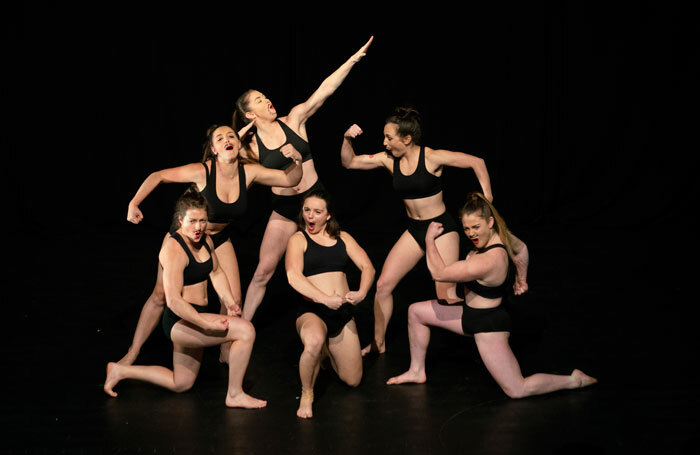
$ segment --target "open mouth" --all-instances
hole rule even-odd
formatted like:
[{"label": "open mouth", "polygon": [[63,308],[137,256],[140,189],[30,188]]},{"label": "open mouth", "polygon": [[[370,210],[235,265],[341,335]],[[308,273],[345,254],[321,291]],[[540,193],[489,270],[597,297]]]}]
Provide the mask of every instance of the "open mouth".
[{"label": "open mouth", "polygon": [[474,244],[477,245],[479,244],[479,239],[477,238],[473,238],[471,239]]},{"label": "open mouth", "polygon": [[233,150],[234,146],[230,144],[226,146],[225,145],[225,150],[229,151],[232,150]]},{"label": "open mouth", "polygon": [[194,233],[194,237],[197,241],[198,240],[200,239],[202,235],[202,231],[195,231]]},{"label": "open mouth", "polygon": [[307,225],[310,232],[313,232],[315,228],[315,222],[307,222]]}]

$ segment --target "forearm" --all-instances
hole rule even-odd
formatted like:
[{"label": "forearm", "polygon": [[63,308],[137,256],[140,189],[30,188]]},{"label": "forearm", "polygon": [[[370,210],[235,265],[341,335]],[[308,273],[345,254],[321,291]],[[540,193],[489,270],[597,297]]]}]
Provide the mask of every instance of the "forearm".
[{"label": "forearm", "polygon": [[445,264],[440,255],[436,245],[434,239],[426,239],[426,262],[430,273],[432,277],[435,281],[441,281],[442,273],[445,268]]},{"label": "forearm", "polygon": [[291,165],[287,167],[284,171],[286,179],[286,187],[291,187],[299,184],[303,176],[303,166],[302,162],[294,161]]},{"label": "forearm", "polygon": [[232,309],[236,305],[240,306],[240,302],[235,301],[229,285],[228,279],[224,273],[221,271],[219,272],[210,274],[211,281],[212,285],[220,300],[224,305],[228,309]]},{"label": "forearm", "polygon": [[517,253],[514,249],[513,262],[516,268],[516,272],[518,277],[522,280],[526,280],[529,263],[529,252],[527,247],[523,242]]},{"label": "forearm", "polygon": [[479,158],[476,163],[473,167],[473,169],[482,189],[483,193],[489,201],[493,200],[491,187],[489,174],[484,159]]},{"label": "forearm", "polygon": [[131,205],[139,206],[143,201],[159,184],[163,182],[160,172],[153,172],[146,178],[137,191],[130,202]]},{"label": "forearm", "polygon": [[371,264],[362,268],[361,273],[360,281],[359,290],[365,296],[369,291],[374,281],[375,273],[375,269]]},{"label": "forearm", "polygon": [[304,276],[297,272],[288,272],[287,275],[290,286],[300,294],[314,302],[324,304],[328,295],[323,292],[319,289]]},{"label": "forearm", "polygon": [[166,303],[169,309],[179,317],[188,322],[199,327],[206,329],[206,320],[202,317],[200,313],[195,310],[191,304],[180,297],[171,298],[166,296]]}]

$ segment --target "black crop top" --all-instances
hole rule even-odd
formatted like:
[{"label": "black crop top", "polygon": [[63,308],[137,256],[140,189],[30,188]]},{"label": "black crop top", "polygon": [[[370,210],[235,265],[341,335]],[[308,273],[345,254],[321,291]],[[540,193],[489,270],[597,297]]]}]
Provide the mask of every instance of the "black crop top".
[{"label": "black crop top", "polygon": [[239,195],[237,200],[231,203],[225,203],[220,200],[216,193],[216,159],[211,159],[211,170],[210,172],[205,163],[202,163],[207,173],[206,185],[200,193],[208,202],[208,211],[209,221],[215,223],[230,223],[245,213],[247,209],[247,190],[245,172],[243,164],[239,162]]},{"label": "black crop top", "polygon": [[185,267],[183,280],[185,286],[199,283],[207,280],[208,277],[213,268],[213,263],[211,255],[211,250],[209,246],[206,242],[206,238],[202,238],[203,245],[209,253],[209,258],[203,262],[197,262],[194,256],[182,237],[176,232],[172,232],[170,235],[180,244],[187,254],[189,261],[187,266]]},{"label": "black crop top", "polygon": [[312,157],[309,143],[304,140],[283,122],[276,120],[281,127],[286,137],[285,141],[281,146],[271,150],[266,148],[256,132],[255,134],[259,155],[259,161],[261,165],[268,168],[284,170],[294,161],[287,158],[280,152],[280,148],[287,144],[292,144],[301,155],[303,162],[310,160]]},{"label": "black crop top", "polygon": [[440,178],[430,173],[425,166],[425,147],[421,145],[417,167],[413,174],[407,176],[401,173],[399,164],[400,158],[394,158],[393,177],[393,185],[395,190],[402,199],[419,199],[435,195],[442,191]]},{"label": "black crop top", "polygon": [[[479,283],[475,280],[464,283],[465,287],[476,294],[485,298],[494,299],[503,297],[509,293],[514,281],[514,275],[512,269],[512,264],[509,256],[508,261],[508,272],[506,278],[503,283],[497,286],[486,286]],[[500,247],[506,249],[506,247],[502,244],[495,244],[477,251],[476,254],[481,254],[494,248]]]},{"label": "black crop top", "polygon": [[307,277],[323,273],[337,271],[344,272],[349,259],[347,253],[345,244],[339,235],[336,243],[331,246],[324,246],[314,242],[303,229],[302,232],[306,238],[307,242],[307,247],[304,253],[304,264],[303,275]]}]

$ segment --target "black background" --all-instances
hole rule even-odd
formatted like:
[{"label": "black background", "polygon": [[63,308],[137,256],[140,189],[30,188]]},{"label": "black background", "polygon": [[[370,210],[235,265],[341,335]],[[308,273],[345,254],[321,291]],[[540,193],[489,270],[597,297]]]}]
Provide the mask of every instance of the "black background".
[{"label": "black background", "polygon": [[[355,147],[360,154],[381,151],[383,120],[396,105],[413,104],[424,116],[424,144],[483,156],[490,172],[495,204],[516,234],[528,243],[531,253],[530,302],[579,348],[586,345],[589,364],[611,377],[625,378],[642,361],[655,368],[654,378],[687,366],[697,347],[694,324],[697,251],[695,211],[698,205],[696,178],[698,77],[697,26],[682,2],[592,3],[534,2],[465,4],[460,12],[448,4],[433,2],[415,8],[396,3],[388,12],[357,4],[318,8],[228,4],[183,8],[173,5],[154,6],[33,4],[6,11],[3,82],[6,117],[4,171],[11,176],[11,200],[19,194],[20,221],[11,225],[13,244],[24,246],[26,301],[16,308],[21,341],[28,346],[59,342],[65,331],[120,323],[128,333],[153,282],[158,245],[169,225],[172,203],[185,186],[168,184],[156,190],[141,206],[146,218],[138,227],[125,222],[127,202],[151,171],[199,161],[206,127],[230,120],[236,98],[249,87],[262,90],[282,115],[309,97],[322,81],[373,35],[374,43],[343,84],[306,125],[317,171],[327,188],[335,195],[339,220],[367,248],[378,270],[405,222],[405,213],[385,171],[351,172],[340,167],[339,151],[343,132],[354,122],[365,130]],[[257,259],[257,249],[269,210],[267,189],[256,188],[239,255],[244,291]],[[443,175],[447,208],[455,214],[466,192],[479,187],[470,170],[447,169]],[[49,330],[36,338],[39,327]]]}]

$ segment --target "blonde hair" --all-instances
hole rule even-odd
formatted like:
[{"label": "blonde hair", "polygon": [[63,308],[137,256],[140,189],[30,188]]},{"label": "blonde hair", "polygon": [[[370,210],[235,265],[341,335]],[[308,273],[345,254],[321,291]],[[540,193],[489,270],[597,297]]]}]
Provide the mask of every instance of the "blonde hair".
[{"label": "blonde hair", "polygon": [[494,228],[506,248],[509,256],[513,257],[513,252],[510,239],[509,231],[505,222],[493,205],[486,198],[482,193],[478,192],[468,192],[466,202],[459,212],[460,219],[465,216],[478,212],[483,219],[488,220],[491,216],[494,220]]}]

